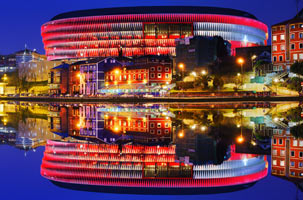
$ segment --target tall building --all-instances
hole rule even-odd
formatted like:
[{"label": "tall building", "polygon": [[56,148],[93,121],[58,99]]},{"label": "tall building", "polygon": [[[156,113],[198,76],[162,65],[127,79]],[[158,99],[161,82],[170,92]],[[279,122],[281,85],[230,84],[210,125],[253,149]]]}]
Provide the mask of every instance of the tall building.
[{"label": "tall building", "polygon": [[272,53],[273,71],[289,71],[292,64],[297,61],[303,61],[303,9],[294,18],[278,23],[272,26]]},{"label": "tall building", "polygon": [[176,65],[182,63],[186,66],[185,69],[191,71],[203,68],[214,62],[218,59],[231,55],[231,45],[228,41],[224,41],[222,37],[208,37],[197,36],[193,37],[187,37],[183,39],[176,39]]},{"label": "tall building", "polygon": [[147,6],[145,7],[131,7],[109,8],[75,11],[60,14],[54,17],[48,22],[42,25],[41,32],[46,53],[48,60],[91,57],[103,57],[123,55],[123,56],[158,55],[176,55],[175,46],[175,39],[191,36],[220,36],[231,43],[232,49],[239,47],[265,45],[268,37],[268,27],[251,14],[237,10],[224,8],[206,7],[176,6]]}]

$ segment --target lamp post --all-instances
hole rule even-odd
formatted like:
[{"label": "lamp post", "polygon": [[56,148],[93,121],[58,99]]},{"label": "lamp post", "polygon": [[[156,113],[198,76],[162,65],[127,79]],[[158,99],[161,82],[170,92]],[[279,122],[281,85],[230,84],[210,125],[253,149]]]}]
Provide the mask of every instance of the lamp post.
[{"label": "lamp post", "polygon": [[254,65],[254,61],[257,57],[257,55],[253,55],[251,58],[252,67],[254,75],[255,77],[255,70]]},{"label": "lamp post", "polygon": [[184,77],[184,73],[185,65],[183,63],[179,63],[179,65],[178,66],[182,73],[182,82]]},{"label": "lamp post", "polygon": [[245,62],[243,58],[242,59],[241,57],[237,59],[237,63],[240,64],[241,68],[241,78],[242,80],[241,79],[243,85],[243,66],[244,62]]}]

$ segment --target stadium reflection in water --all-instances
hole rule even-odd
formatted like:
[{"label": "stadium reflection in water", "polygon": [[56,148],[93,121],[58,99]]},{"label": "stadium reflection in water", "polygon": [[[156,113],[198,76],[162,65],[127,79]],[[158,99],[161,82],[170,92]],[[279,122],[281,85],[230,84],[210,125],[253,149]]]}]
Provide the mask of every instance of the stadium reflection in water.
[{"label": "stadium reflection in water", "polygon": [[[302,108],[299,103],[227,103],[205,104],[141,104],[135,105],[125,104],[121,105],[103,104],[44,104],[21,103],[13,105],[25,118],[26,124],[19,127],[19,138],[15,142],[16,147],[30,149],[39,146],[46,146],[41,166],[41,175],[56,185],[62,187],[77,190],[105,192],[156,194],[197,193],[215,193],[236,191],[250,187],[268,175],[268,165],[267,156],[272,154],[271,165],[271,174],[293,181],[300,189],[302,182],[302,161],[300,157],[303,151],[303,142],[300,130]],[[36,135],[31,138],[24,135],[20,137],[22,130],[33,130],[39,128],[39,132],[45,132],[44,136]],[[27,128],[31,118],[35,118],[35,124]],[[295,154],[284,158],[282,150],[286,154]],[[47,126],[38,120],[47,121]],[[5,104],[3,109],[10,107]],[[52,135],[47,136],[47,132]]]}]

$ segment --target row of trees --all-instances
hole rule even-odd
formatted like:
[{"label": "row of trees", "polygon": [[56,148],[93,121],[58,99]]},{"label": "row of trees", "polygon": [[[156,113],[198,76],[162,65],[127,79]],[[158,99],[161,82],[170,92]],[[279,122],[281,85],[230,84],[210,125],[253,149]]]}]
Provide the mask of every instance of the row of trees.
[{"label": "row of trees", "polygon": [[[190,89],[197,88],[205,90],[210,90],[208,89],[216,90],[220,89],[224,84],[224,83],[223,79],[219,76],[217,75],[213,76],[205,75],[201,75],[196,77],[195,77],[194,81],[188,82],[182,82],[184,81],[177,82],[177,88],[180,89]],[[212,80],[212,87],[210,87],[209,83],[211,82]]]}]

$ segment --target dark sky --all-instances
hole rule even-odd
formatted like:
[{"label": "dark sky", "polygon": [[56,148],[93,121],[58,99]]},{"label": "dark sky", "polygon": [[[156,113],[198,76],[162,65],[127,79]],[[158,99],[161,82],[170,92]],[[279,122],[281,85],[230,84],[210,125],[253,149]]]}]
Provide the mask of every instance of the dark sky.
[{"label": "dark sky", "polygon": [[[39,52],[44,53],[40,30],[41,25],[46,22],[59,13],[76,10],[109,7],[134,6],[167,5],[179,5],[202,6],[210,6],[232,8],[246,11],[252,14],[269,26],[276,23],[293,17],[296,13],[296,7],[295,0],[212,0],[38,0],[2,0],[0,7],[0,54],[8,54],[24,48],[25,44],[31,49],[36,48]],[[299,7],[302,8],[302,2]]]}]

